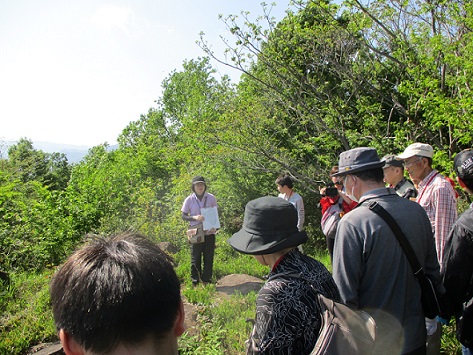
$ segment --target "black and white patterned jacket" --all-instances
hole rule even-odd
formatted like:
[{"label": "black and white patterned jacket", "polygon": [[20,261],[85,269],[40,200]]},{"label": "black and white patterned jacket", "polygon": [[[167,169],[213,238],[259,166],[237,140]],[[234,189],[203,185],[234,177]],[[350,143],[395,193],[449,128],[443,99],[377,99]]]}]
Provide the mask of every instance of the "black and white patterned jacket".
[{"label": "black and white patterned jacket", "polygon": [[[339,301],[340,297],[337,287],[330,273],[322,263],[294,249],[285,254],[269,275],[267,281],[259,292],[256,303],[256,319],[253,331],[248,343],[247,354],[310,354],[316,342],[321,325],[321,313],[316,298],[316,291],[327,297]],[[304,278],[299,278],[278,276],[274,279],[275,274],[290,274],[292,273],[301,273]]]}]

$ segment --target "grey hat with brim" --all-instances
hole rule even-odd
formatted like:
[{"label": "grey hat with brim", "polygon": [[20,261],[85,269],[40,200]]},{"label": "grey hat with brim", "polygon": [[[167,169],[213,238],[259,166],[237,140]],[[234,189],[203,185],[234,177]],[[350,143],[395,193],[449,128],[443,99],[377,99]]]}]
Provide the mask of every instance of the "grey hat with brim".
[{"label": "grey hat with brim", "polygon": [[358,147],[341,153],[339,159],[339,171],[331,176],[342,176],[373,169],[377,168],[381,168],[385,165],[385,161],[380,161],[380,160],[375,148],[362,147]]},{"label": "grey hat with brim", "polygon": [[307,241],[308,237],[305,231],[299,232],[297,226],[298,217],[296,208],[289,202],[281,198],[272,196],[266,196],[248,202],[245,208],[244,220],[242,229],[229,238],[227,241],[234,249],[241,253],[253,255],[261,255],[272,254],[285,249],[295,247]]},{"label": "grey hat with brim", "polygon": [[385,156],[380,160],[385,162],[385,164],[383,167],[383,169],[390,167],[397,167],[404,168],[402,160],[398,160],[394,154],[390,154]]}]

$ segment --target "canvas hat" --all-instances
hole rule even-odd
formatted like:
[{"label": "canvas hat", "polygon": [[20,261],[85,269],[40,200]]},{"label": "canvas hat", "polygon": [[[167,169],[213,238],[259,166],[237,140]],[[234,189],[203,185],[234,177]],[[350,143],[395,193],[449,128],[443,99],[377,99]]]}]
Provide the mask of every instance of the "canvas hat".
[{"label": "canvas hat", "polygon": [[383,167],[385,162],[380,160],[375,148],[362,147],[358,147],[341,153],[339,159],[339,171],[331,176],[339,176],[346,175],[367,170]]},{"label": "canvas hat", "polygon": [[406,148],[403,153],[397,156],[396,158],[402,160],[407,159],[414,156],[420,156],[430,158],[432,158],[433,154],[433,149],[431,145],[423,143],[413,143]]},{"label": "canvas hat", "polygon": [[281,198],[272,196],[267,196],[258,198],[247,203],[245,209],[243,225],[242,229],[229,238],[227,241],[233,248],[241,253],[255,255],[271,254],[287,248],[295,247],[307,241],[308,237],[305,231],[299,232],[297,227],[298,217],[296,208],[289,202]]},{"label": "canvas hat", "polygon": [[473,149],[465,149],[456,155],[454,161],[454,168],[456,173],[459,178],[464,179],[473,179]]},{"label": "canvas hat", "polygon": [[384,164],[383,168],[384,169],[391,166],[394,167],[399,167],[403,168],[403,164],[401,160],[396,159],[396,157],[394,154],[390,154],[385,156],[380,160],[385,162],[385,166]]}]

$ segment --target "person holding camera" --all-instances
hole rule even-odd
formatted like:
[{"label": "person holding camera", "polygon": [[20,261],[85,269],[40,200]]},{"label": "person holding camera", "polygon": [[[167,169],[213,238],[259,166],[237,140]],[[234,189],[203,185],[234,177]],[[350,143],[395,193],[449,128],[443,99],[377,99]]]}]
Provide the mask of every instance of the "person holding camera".
[{"label": "person holding camera", "polygon": [[338,172],[338,166],[333,166],[330,171],[331,183],[328,184],[320,189],[320,193],[322,197],[319,203],[322,214],[321,226],[326,238],[327,248],[330,254],[331,260],[333,260],[333,250],[337,225],[342,216],[350,211],[357,206],[357,202],[353,201],[344,193],[343,184],[338,178],[332,175]]}]

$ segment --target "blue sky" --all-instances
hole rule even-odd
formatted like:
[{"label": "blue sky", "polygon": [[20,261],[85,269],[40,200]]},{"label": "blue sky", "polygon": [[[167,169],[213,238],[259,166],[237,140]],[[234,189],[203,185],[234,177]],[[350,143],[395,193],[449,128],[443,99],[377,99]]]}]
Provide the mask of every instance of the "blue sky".
[{"label": "blue sky", "polygon": [[[202,30],[215,52],[223,54],[224,46],[219,36],[232,39],[218,15],[239,14],[242,10],[250,11],[252,19],[263,13],[259,0],[172,0],[114,1],[92,0],[68,1],[54,0],[0,0],[0,141],[18,140],[21,136],[36,141],[92,146],[107,142],[114,145],[117,137],[130,121],[134,121],[153,107],[161,92],[161,82],[175,69],[180,70],[183,61],[205,55],[195,42]],[[283,19],[290,0],[277,1],[271,13],[277,20]],[[211,62],[221,74],[229,74],[234,82],[238,80],[239,73],[219,64]]]}]

